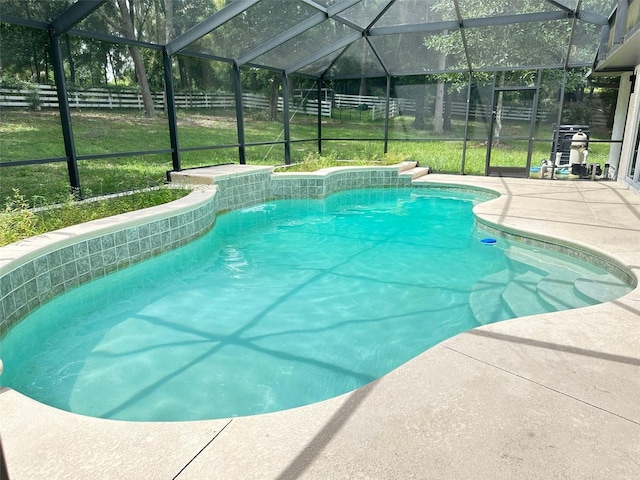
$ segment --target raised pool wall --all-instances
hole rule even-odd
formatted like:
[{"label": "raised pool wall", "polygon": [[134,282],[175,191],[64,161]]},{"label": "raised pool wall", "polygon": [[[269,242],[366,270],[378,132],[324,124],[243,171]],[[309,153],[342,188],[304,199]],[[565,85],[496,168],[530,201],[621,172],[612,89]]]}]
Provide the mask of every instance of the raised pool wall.
[{"label": "raised pool wall", "polygon": [[262,167],[242,172],[216,176],[213,184],[196,186],[193,192],[182,199],[167,204],[70,227],[20,241],[0,248],[0,337],[12,326],[48,300],[82,284],[178,247],[206,233],[214,224],[218,213],[245,207],[274,199],[322,198],[337,191],[361,188],[410,187],[414,176],[406,172],[408,165],[383,167],[337,167],[311,173],[273,173],[273,167]]}]

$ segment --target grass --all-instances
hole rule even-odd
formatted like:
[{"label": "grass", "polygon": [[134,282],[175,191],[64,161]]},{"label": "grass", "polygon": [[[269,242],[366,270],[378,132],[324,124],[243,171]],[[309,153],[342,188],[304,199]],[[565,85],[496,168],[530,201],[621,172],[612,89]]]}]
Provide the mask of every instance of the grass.
[{"label": "grass", "polygon": [[[436,172],[479,175],[484,174],[486,150],[486,124],[472,121],[466,128],[470,138],[478,138],[467,142],[464,169],[462,173],[464,122],[454,120],[451,131],[445,135],[413,128],[413,117],[401,116],[390,120],[388,152],[383,154],[384,119],[371,120],[371,112],[348,112],[335,109],[333,119],[324,118],[322,126],[323,138],[322,155],[317,154],[317,133],[316,116],[295,115],[291,122],[291,140],[310,140],[291,144],[292,171],[308,171],[349,163],[354,165],[392,164],[407,160],[414,160]],[[170,145],[166,118],[147,119],[138,111],[74,111],[72,115],[73,131],[78,156],[109,154],[121,152],[167,150]],[[178,136],[181,149],[194,149],[181,152],[181,167],[185,168],[238,162],[237,127],[234,111],[221,110],[182,110],[178,111]],[[92,197],[162,185],[166,182],[166,172],[173,169],[171,155],[166,152],[106,158],[79,160],[78,166],[83,196]],[[19,160],[65,157],[59,116],[56,112],[3,109],[0,126],[0,162],[4,164]],[[69,183],[66,161],[0,168],[0,212],[15,209],[17,204],[27,207],[69,203]],[[264,118],[264,112],[248,110],[244,116],[246,143],[275,142],[285,139],[281,121],[271,122]],[[510,141],[493,147],[492,164],[508,166],[525,166],[527,141]],[[247,145],[246,158],[248,164],[282,165],[284,157],[284,145]],[[546,139],[535,143],[531,165],[539,165],[541,160],[549,157],[551,132],[545,130],[537,133],[537,138]],[[608,157],[608,143],[590,145],[590,160],[604,164]],[[108,207],[110,201],[98,209],[104,215],[119,213],[118,206]],[[522,135],[523,125],[510,125],[504,135]],[[155,202],[165,201],[154,193],[149,196]],[[79,221],[89,220],[87,212],[79,214]],[[62,210],[56,210],[53,216],[62,216]],[[15,190],[22,199],[16,202]],[[203,149],[213,146],[226,148]]]},{"label": "grass", "polygon": [[28,200],[16,189],[5,206],[4,211],[0,212],[0,246],[43,233],[105,217],[138,210],[173,201],[188,194],[189,190],[173,188],[162,188],[144,192],[139,192],[101,200],[97,199],[78,203],[72,195],[64,202],[52,207],[39,209],[31,209]]}]

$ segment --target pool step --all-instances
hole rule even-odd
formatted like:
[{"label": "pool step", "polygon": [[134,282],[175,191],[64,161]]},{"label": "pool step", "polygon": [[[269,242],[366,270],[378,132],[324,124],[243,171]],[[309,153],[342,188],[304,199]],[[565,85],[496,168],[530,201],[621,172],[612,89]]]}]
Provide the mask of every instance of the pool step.
[{"label": "pool step", "polygon": [[597,300],[587,296],[579,294],[575,285],[576,281],[582,277],[553,275],[549,275],[540,281],[537,286],[538,295],[555,310],[562,310],[570,308],[578,308],[595,304]]},{"label": "pool step", "polygon": [[505,251],[508,257],[509,268],[486,276],[473,286],[469,298],[470,307],[478,324],[485,324],[507,319],[549,312],[589,306],[622,296],[629,292],[629,287],[620,280],[595,274],[587,268],[580,265],[571,264],[562,258],[540,259],[536,252],[515,247]]},{"label": "pool step", "polygon": [[548,306],[538,294],[537,289],[538,285],[545,276],[534,271],[529,271],[519,275],[506,285],[501,294],[501,298],[507,311],[513,312],[513,317],[519,317],[537,314],[548,311]]},{"label": "pool step", "polygon": [[399,178],[408,178],[413,181],[430,173],[430,167],[416,167],[400,172],[398,175]]},{"label": "pool step", "polygon": [[469,299],[470,308],[477,322],[482,325],[513,317],[512,313],[506,310],[502,301],[501,295],[505,287],[513,278],[513,273],[507,270],[504,270],[487,276],[475,284],[472,288]]},{"label": "pool step", "polygon": [[591,299],[595,303],[599,303],[609,301],[612,299],[621,297],[630,291],[629,286],[617,278],[613,279],[609,278],[605,281],[596,275],[592,275],[589,277],[582,277],[577,279],[574,284],[575,290],[582,296],[587,299]]},{"label": "pool step", "polygon": [[576,278],[580,276],[589,275],[590,271],[578,264],[569,262],[559,257],[549,257],[545,254],[541,256],[537,251],[516,246],[510,246],[505,252],[506,257],[512,262],[526,266],[525,270],[533,270],[550,275],[559,274],[566,276],[568,272],[573,272]]},{"label": "pool step", "polygon": [[216,184],[216,180],[226,179],[232,176],[237,177],[240,175],[249,175],[261,172],[271,173],[274,167],[268,166],[247,165],[225,164],[206,167],[200,167],[169,172],[170,181],[174,184],[201,185],[209,185]]}]

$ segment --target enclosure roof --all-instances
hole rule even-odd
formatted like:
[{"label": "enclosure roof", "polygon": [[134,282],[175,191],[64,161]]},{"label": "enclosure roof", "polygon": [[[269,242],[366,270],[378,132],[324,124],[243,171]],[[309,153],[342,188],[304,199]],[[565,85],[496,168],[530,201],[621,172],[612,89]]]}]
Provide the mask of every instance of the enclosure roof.
[{"label": "enclosure roof", "polygon": [[[434,73],[550,67],[571,67],[592,65],[616,0],[172,0],[50,0],[45,2],[32,0],[0,0],[0,14],[3,22],[50,30],[53,35],[68,34],[163,50],[170,55],[179,54],[232,62],[241,66],[255,66],[314,77],[333,78],[350,78],[416,75]],[[121,12],[128,7],[132,23],[129,29]]]}]

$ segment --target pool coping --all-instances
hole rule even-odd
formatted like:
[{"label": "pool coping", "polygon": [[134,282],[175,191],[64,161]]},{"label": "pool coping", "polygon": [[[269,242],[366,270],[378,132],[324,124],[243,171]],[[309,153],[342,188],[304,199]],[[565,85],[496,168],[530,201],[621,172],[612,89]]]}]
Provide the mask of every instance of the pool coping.
[{"label": "pool coping", "polygon": [[[640,414],[636,405],[640,394],[640,293],[638,288],[616,301],[576,310],[526,317],[481,327],[441,343],[382,378],[354,392],[310,406],[258,416],[196,422],[142,424],[88,418],[47,407],[5,388],[0,392],[0,431],[11,478],[63,478],[74,475],[95,478],[348,478],[359,476],[377,478],[513,478],[517,477],[632,478],[640,476]],[[526,232],[543,239],[553,238],[612,259],[637,277],[640,270],[640,195],[614,182],[581,182],[431,175],[412,180],[415,185],[449,185],[494,190],[503,196],[475,206],[474,213],[484,223],[516,232]]]}]

